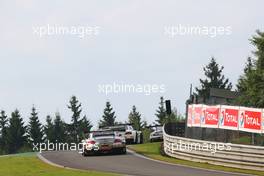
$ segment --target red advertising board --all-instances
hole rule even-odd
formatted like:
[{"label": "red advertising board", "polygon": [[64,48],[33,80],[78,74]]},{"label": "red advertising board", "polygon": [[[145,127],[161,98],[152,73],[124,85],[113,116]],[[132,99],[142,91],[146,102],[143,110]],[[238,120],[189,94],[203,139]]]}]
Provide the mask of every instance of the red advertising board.
[{"label": "red advertising board", "polygon": [[193,110],[192,109],[193,105],[188,105],[188,111],[187,122],[187,126],[190,127],[192,126],[192,114]]},{"label": "red advertising board", "polygon": [[200,127],[201,125],[201,121],[202,111],[203,105],[199,104],[195,104],[197,105],[193,105],[192,121],[192,126],[195,127]]},{"label": "red advertising board", "polygon": [[239,130],[248,132],[257,133],[261,133],[262,131],[262,111],[261,109],[251,108],[247,108],[241,107],[239,113]]},{"label": "red advertising board", "polygon": [[220,112],[219,127],[219,128],[235,130],[238,130],[238,121],[239,111],[239,107],[231,106],[221,106]]},{"label": "red advertising board", "polygon": [[219,115],[220,107],[220,106],[205,106],[204,108],[203,106],[202,119],[202,127],[218,128]]}]

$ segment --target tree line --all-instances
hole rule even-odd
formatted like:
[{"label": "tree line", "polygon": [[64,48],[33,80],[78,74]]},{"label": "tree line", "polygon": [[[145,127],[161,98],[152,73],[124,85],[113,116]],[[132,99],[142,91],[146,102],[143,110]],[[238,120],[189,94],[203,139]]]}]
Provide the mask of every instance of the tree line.
[{"label": "tree line", "polygon": [[[236,105],[243,106],[260,108],[264,108],[264,32],[257,30],[256,34],[249,40],[251,44],[255,47],[255,51],[253,51],[253,57],[248,57],[243,72],[240,76],[236,85],[235,90],[238,96],[235,100],[229,103]],[[210,88],[217,88],[222,89],[231,90],[233,86],[229,79],[224,76],[223,72],[224,66],[221,66],[217,63],[215,58],[211,58],[209,64],[204,67],[204,72],[206,79],[200,79],[200,86],[196,87],[196,91],[194,94],[194,96],[200,97],[205,104],[207,101],[210,96]],[[236,64],[231,67],[236,67]]]},{"label": "tree line", "polygon": [[[6,154],[22,152],[27,151],[32,151],[34,144],[46,142],[48,141],[54,143],[76,143],[80,142],[84,137],[85,139],[85,134],[89,132],[93,126],[91,122],[86,115],[82,115],[82,105],[79,101],[76,96],[72,96],[67,107],[67,108],[71,110],[71,122],[67,123],[63,120],[59,112],[56,112],[54,116],[47,115],[45,124],[40,124],[38,112],[35,106],[32,107],[30,115],[28,124],[26,126],[19,110],[17,109],[12,112],[9,118],[3,109],[0,113],[0,154]],[[168,121],[177,121],[183,118],[174,111],[171,116],[167,116],[166,111],[164,105],[164,98],[161,96],[158,109],[155,114],[157,118],[155,124],[161,125]],[[98,126],[112,126],[122,123],[116,121],[116,116],[111,103],[107,100],[103,113],[101,120],[99,122]],[[131,123],[135,130],[143,130],[143,131],[148,129],[148,125],[146,121],[142,119],[140,112],[138,112],[135,104],[129,114],[126,123]]]}]

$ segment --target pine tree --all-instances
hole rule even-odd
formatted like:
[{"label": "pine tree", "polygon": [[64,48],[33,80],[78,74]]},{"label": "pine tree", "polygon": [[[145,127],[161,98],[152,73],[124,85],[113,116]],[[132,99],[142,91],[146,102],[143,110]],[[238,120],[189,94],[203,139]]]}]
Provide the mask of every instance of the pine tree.
[{"label": "pine tree", "polygon": [[141,120],[141,114],[138,112],[137,112],[135,104],[132,108],[132,111],[130,112],[128,117],[129,123],[133,124],[132,125],[135,130],[141,130],[143,126],[143,122]]},{"label": "pine tree", "polygon": [[62,120],[60,115],[59,112],[57,112],[55,113],[54,126],[54,138],[55,142],[59,143],[60,142],[65,142],[66,140],[66,131],[65,124]]},{"label": "pine tree", "polygon": [[206,103],[206,100],[209,98],[210,94],[210,88],[215,88],[231,90],[232,89],[232,85],[229,81],[229,79],[225,79],[225,76],[223,75],[222,74],[224,67],[219,65],[213,57],[210,62],[207,66],[203,68],[205,73],[206,79],[204,80],[200,79],[201,87],[202,88],[196,88],[196,90],[198,94],[198,96],[203,98],[204,103]]},{"label": "pine tree", "polygon": [[257,35],[255,36],[250,40],[255,47],[256,47],[256,51],[254,52],[255,58],[256,59],[248,58],[247,63],[245,67],[243,75],[239,78],[237,86],[237,90],[240,94],[239,99],[238,97],[238,102],[240,105],[257,107],[259,108],[263,108],[264,106],[264,53],[264,32],[257,31]]},{"label": "pine tree", "polygon": [[8,121],[7,116],[5,113],[6,112],[2,110],[0,113],[0,131],[1,129],[0,134],[0,155],[2,151],[3,154],[6,153],[7,143],[7,125]]},{"label": "pine tree", "polygon": [[11,117],[9,121],[9,125],[10,124],[7,130],[7,134],[8,148],[9,153],[13,153],[18,152],[18,150],[22,148],[26,143],[26,129],[24,125],[23,119],[22,119],[18,110],[14,110],[16,111],[12,112]]},{"label": "pine tree", "polygon": [[114,126],[115,124],[115,118],[116,120],[115,112],[113,110],[109,101],[107,101],[106,104],[106,108],[104,109],[104,113],[102,117],[102,120],[100,120],[99,125],[100,126]]},{"label": "pine tree", "polygon": [[88,119],[87,118],[85,115],[81,120],[81,123],[80,128],[82,133],[81,136],[83,138],[85,138],[85,133],[91,132],[90,131],[92,127],[91,121]]},{"label": "pine tree", "polygon": [[36,112],[36,108],[34,107],[32,107],[32,110],[31,115],[29,119],[28,133],[29,135],[31,145],[32,144],[42,143],[43,141],[43,129],[41,123],[39,122],[38,113]]},{"label": "pine tree", "polygon": [[72,112],[73,113],[72,116],[71,123],[72,121],[71,125],[70,130],[72,134],[70,135],[72,136],[75,143],[77,143],[79,142],[81,133],[82,133],[80,127],[81,122],[80,115],[82,111],[81,106],[81,102],[80,104],[76,97],[77,96],[72,96],[70,100],[70,105],[68,105],[68,107]]},{"label": "pine tree", "polygon": [[46,120],[46,124],[44,128],[45,136],[46,140],[51,142],[55,142],[54,133],[54,127],[51,116],[49,115],[47,115]]},{"label": "pine tree", "polygon": [[155,114],[157,118],[157,120],[155,120],[158,124],[159,125],[163,125],[165,123],[166,119],[166,111],[164,105],[164,98],[162,97],[160,97],[160,101],[159,105],[160,105],[158,108],[158,110],[156,110],[156,114]]}]

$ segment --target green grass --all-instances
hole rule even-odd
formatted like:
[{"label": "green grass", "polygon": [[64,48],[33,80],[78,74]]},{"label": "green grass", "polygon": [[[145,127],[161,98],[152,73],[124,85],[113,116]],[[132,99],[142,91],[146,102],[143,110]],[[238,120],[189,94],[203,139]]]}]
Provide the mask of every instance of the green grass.
[{"label": "green grass", "polygon": [[232,143],[238,144],[242,144],[249,145],[251,144],[251,137],[247,136],[242,137],[238,138],[232,140]]},{"label": "green grass", "polygon": [[235,168],[232,168],[220,166],[205,163],[201,163],[183,160],[178,159],[166,156],[162,156],[160,153],[161,142],[157,142],[155,143],[148,143],[144,144],[134,145],[129,146],[130,149],[138,153],[148,157],[154,159],[171,163],[195,167],[208,169],[224,171],[231,172],[237,172],[241,173],[259,175],[264,176],[264,172],[259,171],[247,170]]},{"label": "green grass", "polygon": [[60,168],[49,165],[43,162],[37,158],[36,154],[32,153],[28,153],[30,154],[23,154],[19,155],[9,156],[0,157],[0,176],[118,176],[115,174],[107,173],[91,171],[79,171],[67,169]]}]

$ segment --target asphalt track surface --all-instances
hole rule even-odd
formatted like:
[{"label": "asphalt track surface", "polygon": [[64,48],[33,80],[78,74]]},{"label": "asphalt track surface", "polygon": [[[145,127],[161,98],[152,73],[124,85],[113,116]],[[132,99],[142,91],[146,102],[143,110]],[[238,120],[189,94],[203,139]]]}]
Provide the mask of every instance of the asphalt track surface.
[{"label": "asphalt track surface", "polygon": [[149,159],[130,151],[125,155],[108,155],[92,156],[84,157],[77,152],[69,151],[52,151],[48,152],[44,152],[40,155],[50,162],[65,167],[78,169],[85,170],[94,170],[99,171],[116,173],[124,175],[145,176],[237,176],[243,174],[237,174],[218,171],[212,171],[208,170],[170,164]]}]

